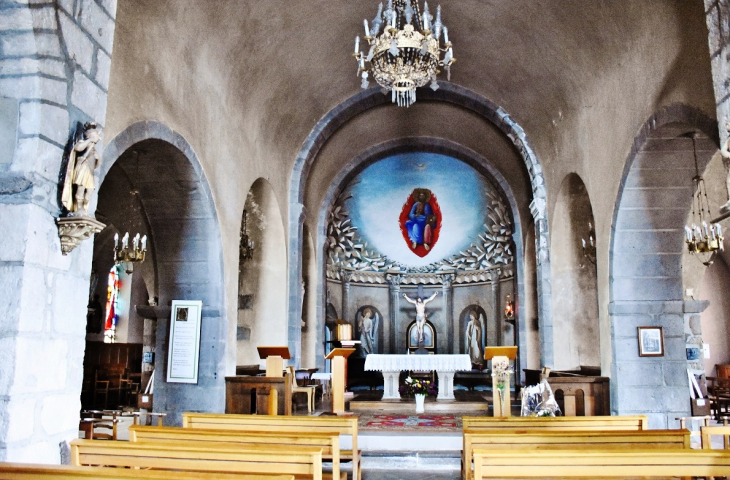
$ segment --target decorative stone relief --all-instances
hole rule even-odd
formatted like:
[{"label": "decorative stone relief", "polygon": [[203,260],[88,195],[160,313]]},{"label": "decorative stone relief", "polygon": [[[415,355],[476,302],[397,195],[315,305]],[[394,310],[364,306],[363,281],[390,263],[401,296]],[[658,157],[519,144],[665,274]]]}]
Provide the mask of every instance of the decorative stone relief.
[{"label": "decorative stone relief", "polygon": [[327,235],[328,264],[326,272],[328,278],[340,280],[343,269],[352,272],[353,280],[365,283],[385,283],[388,279],[384,276],[385,272],[399,272],[409,275],[402,283],[441,283],[441,274],[448,272],[456,272],[455,283],[475,283],[488,281],[491,276],[490,271],[498,270],[503,278],[511,278],[514,274],[514,256],[512,244],[513,229],[508,209],[503,199],[493,191],[488,192],[488,216],[484,231],[470,247],[450,257],[425,266],[413,267],[394,261],[372,248],[359,236],[357,227],[353,225],[346,207],[346,201],[352,197],[347,189],[338,198],[328,214]]}]

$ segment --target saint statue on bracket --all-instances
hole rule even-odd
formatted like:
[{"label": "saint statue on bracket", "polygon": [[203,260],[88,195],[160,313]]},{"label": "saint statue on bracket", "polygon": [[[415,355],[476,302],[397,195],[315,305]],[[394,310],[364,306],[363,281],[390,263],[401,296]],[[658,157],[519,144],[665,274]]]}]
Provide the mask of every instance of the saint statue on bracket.
[{"label": "saint statue on bracket", "polygon": [[421,257],[426,257],[438,240],[441,227],[442,215],[436,197],[428,188],[416,188],[409,196],[403,207],[399,220],[400,227],[404,238],[412,252]]}]

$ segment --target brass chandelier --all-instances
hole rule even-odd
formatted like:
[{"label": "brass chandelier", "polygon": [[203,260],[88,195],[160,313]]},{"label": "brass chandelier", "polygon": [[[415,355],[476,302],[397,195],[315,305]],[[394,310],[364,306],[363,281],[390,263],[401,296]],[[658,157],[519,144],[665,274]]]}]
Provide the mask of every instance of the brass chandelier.
[{"label": "brass chandelier", "polygon": [[716,223],[707,224],[711,216],[704,179],[699,173],[696,149],[697,133],[692,134],[694,161],[696,174],[693,178],[692,219],[692,226],[685,226],[686,239],[685,240],[690,254],[699,254],[704,265],[708,266],[713,263],[715,253],[724,250],[722,231],[721,226]]},{"label": "brass chandelier", "polygon": [[[449,41],[448,30],[441,20],[441,7],[438,6],[435,21],[425,2],[422,14],[417,0],[388,0],[386,9],[380,4],[376,15],[370,24],[364,19],[365,39],[370,47],[367,55],[360,50],[360,36],[356,37],[354,55],[359,65],[358,74],[362,79],[362,89],[368,88],[370,75],[386,92],[391,91],[393,104],[409,107],[416,101],[416,88],[424,86],[430,81],[433,91],[438,89],[437,77],[439,67],[445,68],[450,80],[450,67],[456,60],[453,56],[452,45]],[[444,49],[440,48],[439,40],[443,33]]]}]

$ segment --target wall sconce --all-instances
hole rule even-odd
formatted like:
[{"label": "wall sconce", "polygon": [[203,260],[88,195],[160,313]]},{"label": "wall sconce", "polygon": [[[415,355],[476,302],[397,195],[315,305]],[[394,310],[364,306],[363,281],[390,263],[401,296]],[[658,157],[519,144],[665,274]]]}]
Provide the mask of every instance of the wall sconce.
[{"label": "wall sconce", "polygon": [[255,245],[254,241],[250,239],[247,230],[247,211],[243,210],[243,215],[241,231],[240,236],[240,260],[243,261],[250,260],[253,256]]},{"label": "wall sconce", "polygon": [[123,236],[120,249],[119,240],[119,234],[115,232],[114,241],[114,262],[118,265],[122,263],[127,263],[127,268],[126,273],[130,275],[133,271],[133,263],[139,262],[143,262],[145,259],[147,248],[147,237],[146,235],[141,238],[138,232],[133,239],[132,249],[129,248],[129,234],[128,232]]},{"label": "wall sconce", "polygon": [[511,322],[515,321],[514,320],[514,305],[511,299],[511,295],[508,294],[506,300],[506,304],[504,314],[505,312],[505,317],[506,321]]},{"label": "wall sconce", "polygon": [[589,229],[588,242],[586,242],[585,238],[581,238],[583,256],[589,260],[593,265],[596,265],[596,258],[595,235],[595,231],[593,227],[591,221],[588,224]]}]

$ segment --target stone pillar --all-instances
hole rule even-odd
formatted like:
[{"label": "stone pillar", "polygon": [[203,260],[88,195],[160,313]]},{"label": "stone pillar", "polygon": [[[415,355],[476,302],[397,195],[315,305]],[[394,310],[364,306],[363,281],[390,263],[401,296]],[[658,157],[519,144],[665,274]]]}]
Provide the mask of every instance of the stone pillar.
[{"label": "stone pillar", "polygon": [[92,0],[81,0],[74,2],[15,2],[0,11],[0,36],[5,40],[0,65],[0,236],[4,248],[0,255],[0,461],[54,463],[68,459],[66,442],[77,437],[85,344],[86,307],[88,300],[93,242],[88,239],[67,256],[62,256],[55,218],[61,214],[57,189],[64,150],[78,124],[93,120],[102,126],[106,117],[106,100],[115,22],[115,2],[98,3]]},{"label": "stone pillar", "polygon": [[458,353],[459,349],[458,344],[459,335],[454,335],[455,328],[453,316],[453,282],[455,279],[455,274],[446,274],[441,275],[442,283],[442,297],[447,335],[447,343],[448,353],[451,354]]},{"label": "stone pillar", "polygon": [[386,340],[386,350],[382,353],[397,353],[396,348],[397,346],[395,336],[397,329],[397,318],[400,311],[400,302],[401,294],[400,287],[402,276],[398,274],[387,274],[386,276],[389,286],[390,301],[389,302],[389,318],[387,322],[384,322],[384,337]]},{"label": "stone pillar", "polygon": [[[730,71],[727,67],[727,60],[730,53],[730,3],[723,0],[704,0],[706,15],[706,21],[708,29],[708,39],[711,61],[713,81],[716,103],[716,110],[719,127],[720,141],[722,146],[728,139],[728,132],[725,125],[730,121]],[[728,198],[730,198],[730,159],[723,158],[727,178]],[[730,210],[730,200],[721,209],[721,214]]]},{"label": "stone pillar", "polygon": [[492,345],[498,346],[504,344],[503,333],[503,322],[501,306],[501,299],[500,280],[501,270],[497,269],[490,272],[492,307],[492,316],[494,320],[494,342]]},{"label": "stone pillar", "polygon": [[343,269],[340,273],[342,292],[341,314],[341,318],[346,321],[350,322],[349,311],[350,302],[349,298],[350,290],[351,285],[350,282],[352,278],[352,272]]},{"label": "stone pillar", "polygon": [[[541,195],[534,198],[530,205],[530,209],[535,221],[535,245],[537,260],[536,270],[537,276],[538,315],[540,344],[540,365],[552,367],[554,362],[553,328],[552,317],[550,272],[549,235],[545,197]],[[535,166],[536,172],[539,166]]]}]

